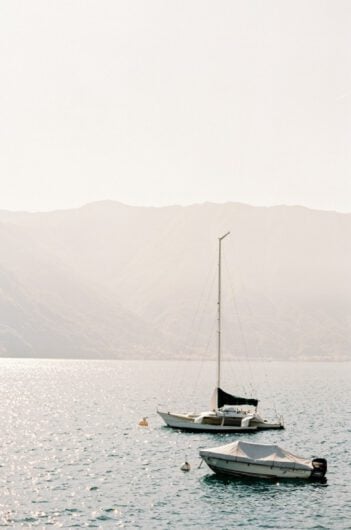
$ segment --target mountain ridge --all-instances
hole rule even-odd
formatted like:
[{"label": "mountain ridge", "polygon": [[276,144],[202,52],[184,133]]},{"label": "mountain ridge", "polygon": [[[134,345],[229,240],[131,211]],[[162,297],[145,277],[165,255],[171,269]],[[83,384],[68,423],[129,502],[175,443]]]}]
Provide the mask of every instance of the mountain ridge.
[{"label": "mountain ridge", "polygon": [[129,208],[148,209],[182,208],[187,208],[195,206],[212,205],[216,206],[233,205],[244,206],[244,207],[265,209],[284,208],[293,208],[302,209],[319,212],[327,212],[345,215],[351,215],[351,212],[346,212],[333,209],[321,209],[298,204],[288,204],[282,203],[270,205],[255,205],[239,201],[234,201],[218,202],[210,201],[198,202],[187,204],[150,205],[135,205],[112,199],[99,199],[101,200],[90,201],[76,207],[69,207],[55,208],[51,210],[11,210],[4,208],[0,210],[0,215],[5,214],[48,214],[52,213],[74,211],[89,207],[96,205],[115,205]]},{"label": "mountain ridge", "polygon": [[[216,315],[215,279],[201,314],[201,320],[191,329],[194,318],[200,319],[197,308],[210,270],[216,273],[217,237],[224,231],[231,230],[232,234],[224,248],[228,279],[224,296],[224,331],[228,342],[224,344],[224,354],[248,355],[276,359],[348,359],[351,349],[351,216],[342,212],[324,211],[297,206],[260,207],[230,202],[224,204],[208,203],[187,206],[151,207],[128,206],[116,201],[95,201],[80,208],[47,212],[0,212],[0,293],[2,333],[0,337],[0,355],[19,355],[22,342],[28,355],[45,355],[45,348],[53,347],[56,356],[100,358],[143,358],[212,357],[216,340],[208,335]],[[8,314],[13,314],[16,303],[21,309],[9,324]],[[23,326],[23,319],[31,322],[32,332]],[[10,296],[17,285],[17,299]],[[228,292],[233,289],[236,302]],[[19,344],[14,348],[15,336]]]}]

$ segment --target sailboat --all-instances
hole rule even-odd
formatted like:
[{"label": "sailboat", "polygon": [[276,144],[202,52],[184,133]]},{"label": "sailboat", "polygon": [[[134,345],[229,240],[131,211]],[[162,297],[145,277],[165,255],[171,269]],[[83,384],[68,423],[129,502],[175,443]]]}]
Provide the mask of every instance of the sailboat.
[{"label": "sailboat", "polygon": [[274,429],[280,429],[284,428],[283,422],[281,418],[275,422],[270,422],[262,418],[258,412],[258,399],[241,397],[227,393],[221,387],[221,262],[222,242],[231,232],[229,232],[218,238],[219,244],[218,273],[218,299],[217,358],[217,377],[216,386],[212,395],[210,410],[199,413],[185,413],[165,412],[157,409],[157,412],[169,427],[182,430],[201,432],[250,432],[259,430]]}]

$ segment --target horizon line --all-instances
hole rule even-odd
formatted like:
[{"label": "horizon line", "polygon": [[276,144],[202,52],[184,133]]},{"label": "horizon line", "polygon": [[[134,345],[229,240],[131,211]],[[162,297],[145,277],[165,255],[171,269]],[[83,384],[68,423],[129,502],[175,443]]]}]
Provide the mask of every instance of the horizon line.
[{"label": "horizon line", "polygon": [[347,211],[334,209],[312,207],[296,203],[280,203],[268,205],[258,204],[254,204],[246,202],[229,200],[231,201],[219,202],[206,200],[201,202],[195,202],[187,204],[182,204],[176,203],[165,205],[142,205],[126,203],[115,199],[98,199],[83,203],[79,206],[63,207],[48,209],[16,209],[0,208],[0,212],[4,212],[16,214],[41,214],[80,210],[87,207],[94,205],[110,203],[116,205],[129,208],[152,209],[181,208],[187,208],[197,206],[202,206],[209,205],[218,206],[235,205],[253,208],[263,208],[267,209],[278,208],[300,208],[308,210],[342,214],[343,215],[347,215],[351,214],[351,210]]}]

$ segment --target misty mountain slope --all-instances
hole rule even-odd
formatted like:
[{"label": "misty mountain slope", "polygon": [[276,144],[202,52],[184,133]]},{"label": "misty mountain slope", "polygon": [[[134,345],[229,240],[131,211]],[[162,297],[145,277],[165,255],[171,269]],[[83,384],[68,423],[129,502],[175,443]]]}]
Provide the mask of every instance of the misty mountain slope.
[{"label": "misty mountain slope", "polygon": [[[351,350],[351,215],[284,206],[262,208],[233,203],[220,205],[208,203],[186,207],[150,208],[133,207],[110,201],[88,204],[80,209],[43,213],[24,213],[0,212],[0,218],[8,230],[14,230],[14,225],[40,246],[31,256],[46,254],[63,265],[67,274],[92,296],[103,295],[118,306],[119,318],[123,314],[132,317],[125,324],[126,343],[136,344],[133,355],[140,356],[154,354],[166,356],[212,354],[215,349],[217,237],[230,229],[232,235],[224,241],[223,269],[224,350],[240,357],[244,355],[278,358],[348,358]],[[94,314],[107,336],[114,324],[111,311],[100,307]],[[45,272],[42,277],[26,278],[26,285],[42,288]],[[14,255],[6,265],[9,271],[15,269],[23,257]],[[135,319],[139,319],[147,328],[135,329]],[[77,290],[76,298],[84,301],[84,294]],[[73,307],[79,306],[79,300],[75,300]],[[72,303],[68,294],[65,302]],[[51,284],[49,291],[56,292]]]},{"label": "misty mountain slope", "polygon": [[81,279],[74,270],[70,270],[46,249],[44,245],[26,234],[22,228],[9,224],[0,224],[1,267],[0,272],[0,351],[2,355],[13,356],[76,357],[88,357],[99,358],[157,354],[160,350],[170,346],[168,339],[160,332],[156,338],[155,330],[139,317],[124,309],[104,291]]}]

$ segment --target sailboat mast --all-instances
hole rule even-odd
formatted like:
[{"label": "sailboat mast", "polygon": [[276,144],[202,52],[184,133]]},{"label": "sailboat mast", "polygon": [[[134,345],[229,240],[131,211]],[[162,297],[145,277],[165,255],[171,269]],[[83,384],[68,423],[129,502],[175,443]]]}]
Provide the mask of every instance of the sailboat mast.
[{"label": "sailboat mast", "polygon": [[[218,238],[219,242],[219,248],[218,271],[218,327],[217,332],[218,336],[217,351],[217,389],[220,388],[221,369],[221,244],[223,239],[231,233],[227,232],[226,234]],[[218,396],[217,398],[217,407],[218,405]]]}]

